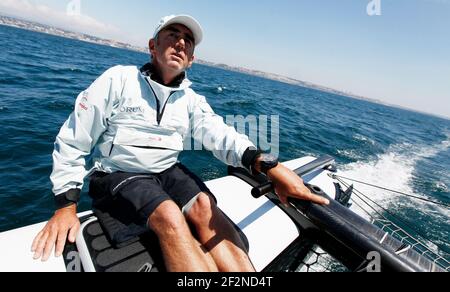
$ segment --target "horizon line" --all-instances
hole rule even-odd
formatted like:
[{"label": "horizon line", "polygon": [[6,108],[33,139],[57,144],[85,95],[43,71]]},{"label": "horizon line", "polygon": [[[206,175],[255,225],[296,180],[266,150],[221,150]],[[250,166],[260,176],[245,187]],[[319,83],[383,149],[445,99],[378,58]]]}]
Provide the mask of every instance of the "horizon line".
[{"label": "horizon line", "polygon": [[[339,89],[337,89],[303,80],[299,80],[295,78],[278,74],[249,68],[232,66],[201,59],[197,59],[195,63],[206,66],[223,69],[228,71],[237,72],[248,75],[255,76],[269,80],[276,81],[283,83],[315,90],[321,91],[354,99],[366,101],[375,104],[380,104],[385,106],[417,113],[443,119],[450,121],[450,116],[427,112],[404,106],[387,102],[377,99],[359,95]],[[112,42],[125,46],[116,46],[80,39],[77,38],[33,30],[4,23],[0,23],[0,25],[46,34],[92,44],[126,50],[139,53],[146,54],[147,48],[115,40],[80,32],[71,31],[67,29],[42,23],[36,21],[25,19],[20,17],[2,14],[0,11],[0,18],[3,17],[10,18],[15,20],[28,22],[30,24],[35,24],[61,30],[65,32],[83,35],[96,38],[100,40]],[[271,77],[262,74],[272,75]]]}]

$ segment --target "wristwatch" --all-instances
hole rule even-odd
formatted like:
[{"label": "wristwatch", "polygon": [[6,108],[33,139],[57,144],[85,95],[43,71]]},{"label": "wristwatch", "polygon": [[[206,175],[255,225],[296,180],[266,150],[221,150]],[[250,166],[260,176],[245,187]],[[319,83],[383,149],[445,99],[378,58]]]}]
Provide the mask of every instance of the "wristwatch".
[{"label": "wristwatch", "polygon": [[260,169],[260,172],[267,175],[268,171],[278,166],[279,162],[278,158],[270,154],[266,154],[262,153],[256,156],[253,165],[253,170]]}]

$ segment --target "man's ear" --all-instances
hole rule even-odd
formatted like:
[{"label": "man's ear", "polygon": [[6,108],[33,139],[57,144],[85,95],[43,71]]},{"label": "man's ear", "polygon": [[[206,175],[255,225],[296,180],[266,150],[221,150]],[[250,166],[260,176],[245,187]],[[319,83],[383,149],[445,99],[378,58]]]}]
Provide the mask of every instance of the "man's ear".
[{"label": "man's ear", "polygon": [[150,39],[149,42],[149,51],[152,56],[155,56],[156,52],[156,43],[154,39]]},{"label": "man's ear", "polygon": [[195,58],[194,54],[189,61],[188,65],[188,69],[189,68],[193,65]]}]

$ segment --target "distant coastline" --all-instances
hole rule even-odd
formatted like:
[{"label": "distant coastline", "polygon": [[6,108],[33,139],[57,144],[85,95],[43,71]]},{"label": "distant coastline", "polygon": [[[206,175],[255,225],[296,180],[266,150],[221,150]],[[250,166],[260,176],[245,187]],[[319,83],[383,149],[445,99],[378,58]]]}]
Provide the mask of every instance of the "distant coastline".
[{"label": "distant coastline", "polygon": [[[322,91],[333,94],[357,99],[392,107],[415,112],[449,120],[450,120],[450,117],[443,116],[426,112],[422,112],[417,110],[387,103],[376,99],[356,95],[350,92],[346,92],[323,86],[272,73],[255,70],[239,67],[234,67],[224,64],[211,62],[199,59],[197,59],[196,63],[204,65],[255,76],[285,83]],[[143,53],[147,53],[149,49],[113,40],[105,39],[86,34],[74,32],[59,28],[14,17],[0,15],[0,25],[4,25],[37,32],[63,37],[96,44],[129,50]]]},{"label": "distant coastline", "polygon": [[47,25],[26,20],[5,16],[0,15],[0,25],[4,25],[47,34],[78,40],[91,43],[125,49],[141,52],[147,52],[146,49],[121,42],[101,38],[89,35],[65,30],[60,28],[54,27]]}]

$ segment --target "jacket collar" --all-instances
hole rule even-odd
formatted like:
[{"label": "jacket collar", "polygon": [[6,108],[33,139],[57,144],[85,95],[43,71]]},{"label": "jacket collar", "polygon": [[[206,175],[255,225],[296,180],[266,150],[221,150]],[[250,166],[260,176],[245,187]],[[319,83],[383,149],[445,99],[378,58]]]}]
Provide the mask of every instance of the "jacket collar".
[{"label": "jacket collar", "polygon": [[[180,87],[186,88],[190,86],[191,85],[190,81],[186,78],[186,72],[181,73],[181,74],[174,79],[170,84],[166,85],[165,86],[161,78],[156,72],[152,63],[146,63],[140,70],[140,72],[146,77],[148,77],[152,80],[159,84],[159,85],[175,89],[181,89]],[[188,81],[189,85],[185,84],[183,83],[187,83]]]}]

